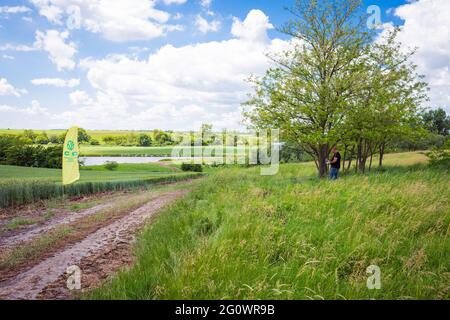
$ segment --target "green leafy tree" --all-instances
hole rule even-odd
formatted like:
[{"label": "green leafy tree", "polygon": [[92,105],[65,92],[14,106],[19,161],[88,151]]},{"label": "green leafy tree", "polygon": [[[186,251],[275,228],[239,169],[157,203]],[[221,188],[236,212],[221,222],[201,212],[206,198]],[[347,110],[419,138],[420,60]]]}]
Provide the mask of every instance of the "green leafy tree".
[{"label": "green leafy tree", "polygon": [[156,144],[161,146],[165,145],[169,145],[173,143],[173,141],[171,135],[161,130],[154,130],[153,133],[153,138]]},{"label": "green leafy tree", "polygon": [[29,139],[30,141],[34,142],[37,136],[37,134],[32,130],[24,130],[23,134],[22,135],[25,139]]},{"label": "green leafy tree", "polygon": [[277,67],[271,68],[263,78],[253,78],[249,80],[254,84],[255,92],[246,104],[245,116],[253,127],[265,129],[272,128],[281,129],[282,139],[298,143],[314,158],[320,177],[325,177],[327,172],[326,160],[332,148],[341,140],[344,129],[344,121],[348,113],[349,106],[348,101],[352,99],[362,86],[361,77],[365,75],[365,60],[360,58],[365,55],[369,44],[372,40],[372,35],[367,32],[364,16],[360,14],[361,0],[334,1],[330,0],[320,1],[310,0],[308,1],[297,1],[295,6],[291,11],[295,18],[283,27],[282,32],[294,38],[292,49],[280,55],[272,57]]},{"label": "green leafy tree", "polygon": [[439,108],[435,110],[430,110],[422,115],[424,125],[430,132],[445,136],[449,135],[450,129],[450,115],[447,115],[446,110]]},{"label": "green leafy tree", "polygon": [[382,165],[386,147],[391,141],[408,137],[418,137],[424,133],[420,126],[418,114],[421,110],[420,106],[427,97],[427,85],[415,71],[417,67],[409,61],[414,52],[403,53],[401,49],[401,43],[396,41],[398,30],[394,30],[381,40],[371,45],[366,56],[362,57],[365,61],[365,75],[361,78],[366,85],[360,86],[360,91],[355,94],[355,98],[348,102],[350,107],[346,121],[346,131],[343,140],[346,152],[349,144],[356,148],[357,159],[356,168],[362,173],[366,172],[367,163],[369,159],[369,171],[372,166],[373,155],[379,153],[379,165]]},{"label": "green leafy tree", "polygon": [[84,128],[79,128],[78,133],[78,141],[80,144],[83,143],[89,143],[91,137]]},{"label": "green leafy tree", "polygon": [[37,143],[42,145],[46,145],[46,144],[50,143],[50,140],[46,132],[45,131],[40,134],[36,136],[35,141]]},{"label": "green leafy tree", "polygon": [[150,136],[146,134],[140,134],[138,141],[140,146],[147,147],[152,145],[152,140]]}]

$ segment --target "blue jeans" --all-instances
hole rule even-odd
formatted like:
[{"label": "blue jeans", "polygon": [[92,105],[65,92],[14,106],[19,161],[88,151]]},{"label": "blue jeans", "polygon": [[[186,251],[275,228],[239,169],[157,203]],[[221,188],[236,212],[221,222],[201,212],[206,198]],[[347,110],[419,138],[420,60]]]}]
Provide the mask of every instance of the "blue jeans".
[{"label": "blue jeans", "polygon": [[330,179],[333,180],[337,180],[338,178],[339,173],[339,169],[337,168],[335,168],[331,167],[330,174]]}]

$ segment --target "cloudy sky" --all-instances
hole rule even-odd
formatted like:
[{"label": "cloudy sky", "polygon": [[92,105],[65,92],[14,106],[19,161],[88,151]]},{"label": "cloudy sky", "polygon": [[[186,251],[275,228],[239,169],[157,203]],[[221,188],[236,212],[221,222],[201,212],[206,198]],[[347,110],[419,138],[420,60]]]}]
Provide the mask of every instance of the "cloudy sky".
[{"label": "cloudy sky", "polygon": [[[0,128],[29,128],[40,129],[65,128],[74,124],[90,129],[162,129],[185,130],[198,128],[203,122],[212,123],[217,128],[240,128],[240,106],[250,89],[244,80],[251,74],[262,75],[269,65],[265,53],[283,50],[290,41],[275,29],[290,17],[283,7],[293,5],[293,0],[18,0],[0,0]],[[377,5],[381,8],[383,24],[402,25],[401,39],[406,47],[419,47],[415,61],[431,86],[430,105],[443,107],[450,111],[450,0],[366,0],[366,6]]]}]

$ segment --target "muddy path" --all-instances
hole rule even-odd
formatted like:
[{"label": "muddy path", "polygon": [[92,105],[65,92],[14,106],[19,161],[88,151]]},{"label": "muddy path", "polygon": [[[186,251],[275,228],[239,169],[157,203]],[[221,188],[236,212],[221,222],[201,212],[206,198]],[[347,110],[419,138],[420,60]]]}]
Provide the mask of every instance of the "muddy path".
[{"label": "muddy path", "polygon": [[162,193],[142,206],[123,217],[101,228],[75,244],[60,250],[50,257],[40,262],[13,278],[0,284],[0,299],[59,299],[70,298],[71,294],[66,288],[65,276],[67,268],[75,265],[81,268],[82,276],[82,289],[98,286],[102,281],[120,268],[132,263],[131,245],[139,228],[149,219],[155,216],[161,209],[187,194],[189,189],[181,189]]},{"label": "muddy path", "polygon": [[72,223],[84,217],[90,216],[95,214],[105,209],[111,208],[113,206],[113,202],[99,205],[93,207],[76,213],[72,212],[66,213],[62,215],[59,215],[41,224],[31,226],[20,230],[9,235],[4,236],[0,238],[0,249],[3,247],[10,247],[18,245],[21,243],[33,240],[36,237],[42,234],[52,230],[58,226]]}]

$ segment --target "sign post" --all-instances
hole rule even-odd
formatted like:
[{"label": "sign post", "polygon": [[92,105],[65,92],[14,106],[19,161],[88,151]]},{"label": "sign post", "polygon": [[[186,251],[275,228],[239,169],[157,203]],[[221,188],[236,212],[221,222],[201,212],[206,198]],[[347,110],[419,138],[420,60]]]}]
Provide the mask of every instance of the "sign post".
[{"label": "sign post", "polygon": [[62,182],[64,186],[74,183],[80,179],[79,166],[78,157],[79,157],[78,134],[78,128],[74,126],[68,130],[65,140],[62,158]]}]

